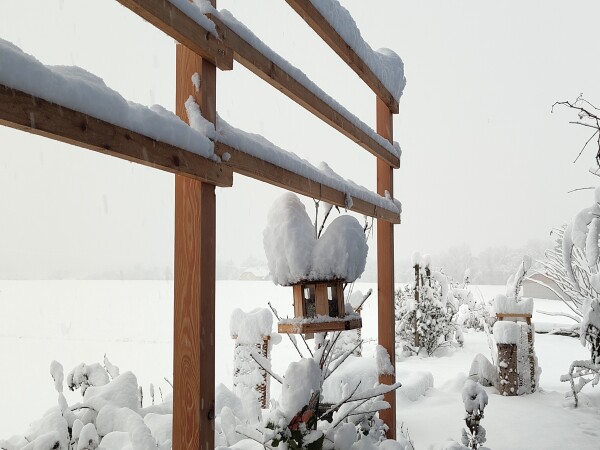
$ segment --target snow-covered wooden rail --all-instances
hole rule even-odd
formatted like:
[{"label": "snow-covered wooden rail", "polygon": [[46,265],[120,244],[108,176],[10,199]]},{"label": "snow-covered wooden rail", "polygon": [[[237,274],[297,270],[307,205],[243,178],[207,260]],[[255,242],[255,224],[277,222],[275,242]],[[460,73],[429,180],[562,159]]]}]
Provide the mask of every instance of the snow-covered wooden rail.
[{"label": "snow-covered wooden rail", "polygon": [[142,134],[101,120],[58,104],[52,103],[29,94],[0,84],[0,124],[6,126],[82,147],[122,159],[174,173],[184,173],[188,176],[223,187],[232,186],[233,180],[232,170],[223,164],[219,164],[195,153],[154,139]]},{"label": "snow-covered wooden rail", "polygon": [[399,104],[397,95],[393,95],[390,91],[367,63],[357,53],[352,47],[319,10],[311,0],[285,0],[311,28],[340,56],[373,91],[386,105],[392,113],[398,114],[399,110]]},{"label": "snow-covered wooden rail", "polygon": [[203,58],[208,60],[221,70],[231,70],[233,66],[232,52],[208,29],[171,3],[165,0],[116,0],[162,31],[190,49]]},{"label": "snow-covered wooden rail", "polygon": [[[398,113],[398,101],[404,85],[402,60],[394,54],[374,52],[362,39],[348,12],[334,0],[288,1],[309,24],[376,93],[377,130],[372,130],[314,84],[301,72],[271,50],[233,17],[215,10],[216,0],[201,4],[180,0],[117,0],[123,5],[178,41],[176,67],[176,112],[180,119],[191,122],[189,127],[163,108],[153,109],[130,103],[104,85],[100,79],[78,68],[55,68],[44,66],[9,43],[0,39],[5,64],[0,66],[0,124],[175,173],[174,314],[174,390],[172,448],[177,449],[214,449],[216,207],[215,186],[232,186],[232,171],[377,218],[378,321],[379,342],[388,352],[393,366],[395,358],[394,305],[394,247],[393,224],[400,222],[400,211],[393,199],[393,170],[400,165],[400,151],[393,141],[393,113]],[[273,146],[257,152],[239,130],[229,127],[224,134],[214,133],[221,126],[216,109],[216,69],[231,70],[234,59],[318,117],[377,157],[377,194],[346,181],[326,167],[322,169],[291,159],[288,153]],[[392,407],[380,414],[389,427],[388,437],[395,438],[396,418],[395,394],[389,392],[384,398]],[[201,120],[213,123],[207,128],[197,129],[186,106],[191,96],[201,113]],[[331,22],[336,14],[352,25],[348,30]],[[381,383],[394,385],[395,375],[380,375]],[[202,81],[198,87],[191,82],[198,77]],[[21,74],[29,72],[36,76],[23,78]],[[329,7],[328,14],[323,14],[322,6]],[[72,86],[78,95],[71,98]]]},{"label": "snow-covered wooden rail", "polygon": [[[117,0],[122,4],[198,54],[202,56],[195,48],[203,41],[212,46],[204,52],[217,48],[206,58],[222,69],[227,70],[230,66],[221,67],[216,63],[225,59],[218,52],[225,51],[228,56],[232,55],[235,60],[344,135],[374,155],[387,161],[393,168],[400,167],[400,160],[396,150],[392,144],[383,139],[370,128],[315,85],[304,74],[268,48],[258,49],[252,42],[260,41],[250,31],[240,26],[233,28],[238,22],[230,16],[221,17],[216,10],[206,16],[216,25],[216,31],[222,41],[218,49],[210,32],[169,2],[162,0]],[[185,24],[185,34],[173,24],[172,17],[179,23]],[[193,47],[186,43],[195,37]]]},{"label": "snow-covered wooden rail", "polygon": [[383,159],[395,168],[399,168],[400,160],[393,147],[389,142],[384,141],[366,125],[331,98],[326,101],[327,94],[322,91],[303,74],[273,52],[269,55],[252,45],[249,39],[245,39],[227,24],[214,15],[207,15],[216,24],[218,32],[226,46],[233,51],[234,59],[258,76],[264,80],[344,135],[377,157]]}]

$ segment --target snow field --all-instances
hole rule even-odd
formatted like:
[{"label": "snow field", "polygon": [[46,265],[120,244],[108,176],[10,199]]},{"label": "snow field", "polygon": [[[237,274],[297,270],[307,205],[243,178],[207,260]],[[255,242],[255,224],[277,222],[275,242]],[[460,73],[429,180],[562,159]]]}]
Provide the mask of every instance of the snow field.
[{"label": "snow field", "polygon": [[[30,422],[42,416],[46,409],[56,404],[56,392],[50,372],[50,361],[56,360],[63,364],[65,377],[79,363],[102,363],[104,353],[122,372],[133,371],[144,390],[146,405],[149,400],[149,385],[154,383],[157,400],[171,391],[163,377],[172,378],[172,281],[0,281],[0,314],[4,318],[0,332],[0,351],[3,369],[0,373],[0,383],[3,406],[0,415],[0,439],[24,431]],[[573,409],[572,400],[563,398],[568,386],[558,380],[573,359],[585,359],[590,355],[575,338],[537,334],[536,351],[542,371],[540,383],[543,391],[524,397],[502,398],[491,388],[486,388],[489,401],[482,424],[487,430],[487,446],[494,450],[579,448],[592,450],[597,448],[596,430],[600,430],[600,390],[585,388],[580,408]],[[486,338],[482,333],[466,332],[464,349],[442,351],[434,358],[397,358],[396,372],[403,385],[398,391],[398,423],[404,423],[418,449],[426,449],[449,438],[459,441],[464,415],[461,391],[473,358],[478,352],[490,358]],[[235,307],[249,311],[270,301],[282,316],[293,315],[291,288],[277,287],[271,282],[218,281],[217,286],[217,334],[216,381],[232,387],[234,341],[230,337],[229,318]],[[365,345],[362,367],[341,367],[336,376],[361,378],[366,387],[376,376],[375,341]],[[376,284],[357,283],[354,289],[365,292],[373,287],[373,295],[364,305],[362,334],[365,339],[376,337]],[[273,347],[273,370],[282,376],[290,362],[298,359],[290,341],[284,336],[281,343]],[[536,300],[533,321],[556,322],[562,318],[538,316],[535,309],[560,309],[560,302]],[[489,299],[504,290],[503,286],[474,286],[475,296],[479,290]],[[80,398],[80,393],[64,390],[69,404]],[[281,385],[272,381],[272,398],[279,398]]]}]

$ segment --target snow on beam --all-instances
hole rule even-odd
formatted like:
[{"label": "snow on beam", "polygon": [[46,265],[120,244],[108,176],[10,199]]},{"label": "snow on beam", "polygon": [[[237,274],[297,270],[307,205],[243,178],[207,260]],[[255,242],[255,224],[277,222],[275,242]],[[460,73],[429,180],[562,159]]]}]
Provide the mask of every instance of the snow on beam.
[{"label": "snow on beam", "polygon": [[231,70],[233,66],[233,59],[231,50],[225,47],[216,35],[213,24],[201,14],[197,13],[197,8],[187,0],[173,0],[169,2],[162,0],[117,0],[123,5],[162,31],[187,47],[201,57],[209,61],[221,70]]},{"label": "snow on beam", "polygon": [[207,14],[208,18],[215,23],[219,34],[227,47],[233,50],[235,60],[309,111],[353,141],[394,168],[400,168],[399,148],[381,138],[373,130],[327,94],[315,84],[302,72],[272,50],[263,43],[248,29],[227,12],[212,10],[212,14]]},{"label": "snow on beam", "polygon": [[[319,10],[311,0],[285,0],[309,26],[339,55],[341,59],[353,69],[356,73],[388,107],[392,113],[397,114],[399,110],[398,98],[400,97],[404,83],[402,74],[401,80],[387,80],[389,84],[395,84],[395,92],[388,88],[382,80],[385,71],[381,70],[379,76],[375,73],[377,69],[373,68],[366,60],[368,56],[375,54],[361,38],[357,44],[368,50],[358,53],[353,47]],[[323,6],[334,10],[332,14],[340,16],[339,11],[335,11],[335,5],[327,1]],[[352,32],[357,32],[355,28]]]},{"label": "snow on beam", "polygon": [[21,91],[0,84],[0,124],[99,152],[105,154],[170,172],[183,174],[219,186],[232,186],[232,172],[229,168],[190,151],[156,140],[147,136],[104,121],[55,103],[50,102]]},{"label": "snow on beam", "polygon": [[[215,142],[215,153],[221,155],[228,154],[223,163],[232,168],[234,172],[313,198],[320,200],[345,208],[348,197],[345,192],[327,185],[323,182],[318,182],[266,160],[248,153],[248,148],[238,149],[221,142]],[[395,223],[400,223],[400,215],[397,210],[393,211],[363,199],[352,197],[352,203],[348,209],[364,215]],[[319,170],[314,168],[315,173]]]}]

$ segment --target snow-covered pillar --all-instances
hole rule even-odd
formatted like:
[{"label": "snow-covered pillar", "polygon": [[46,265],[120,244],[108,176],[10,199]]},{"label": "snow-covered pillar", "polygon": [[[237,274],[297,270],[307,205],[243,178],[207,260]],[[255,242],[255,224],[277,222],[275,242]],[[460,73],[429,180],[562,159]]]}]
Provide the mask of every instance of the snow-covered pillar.
[{"label": "snow-covered pillar", "polygon": [[[392,367],[395,367],[395,322],[394,299],[394,232],[393,223],[377,219],[377,255],[378,287],[378,341],[387,351],[390,356]],[[378,97],[376,101],[376,122],[377,133],[393,144],[393,114],[385,103]],[[377,158],[377,191],[379,195],[386,197],[386,191],[393,199],[393,167],[383,159]],[[395,440],[396,432],[396,396],[394,390],[383,397],[392,407],[380,412],[380,417],[389,427],[387,437]],[[380,384],[395,384],[395,375],[384,374],[379,377]]]},{"label": "snow-covered pillar", "polygon": [[247,313],[236,307],[232,313],[230,320],[230,335],[235,341],[233,382],[237,394],[246,389],[254,390],[263,409],[268,408],[269,398],[270,379],[266,370],[270,370],[270,360],[269,355],[272,342],[271,338],[273,322],[273,315],[267,308],[259,308]]},{"label": "snow-covered pillar", "polygon": [[519,385],[518,362],[518,350],[517,345],[520,340],[521,328],[517,323],[510,321],[503,321],[499,320],[494,324],[493,331],[494,338],[497,344],[498,354],[499,378],[499,384],[498,388],[501,395],[510,396],[518,395]]},{"label": "snow-covered pillar", "polygon": [[[174,373],[172,450],[214,450],[215,354],[215,309],[216,211],[215,186],[185,176],[175,175],[174,318],[174,354],[173,369]],[[192,95],[199,106],[203,116],[214,124],[216,117],[216,67],[179,43],[176,50],[176,113],[182,120],[188,121],[184,102]],[[200,75],[200,85],[198,89],[191,79],[196,73]]]},{"label": "snow-covered pillar", "polygon": [[[270,390],[269,377],[266,371],[259,366],[251,357],[252,352],[256,352],[266,360],[270,361],[269,353],[270,341],[270,335],[262,337],[261,342],[253,343],[239,342],[238,336],[234,336],[235,341],[234,358],[234,377],[233,381],[234,387],[242,386],[256,390],[262,410],[268,408],[270,397]],[[260,377],[253,377],[256,373]]]}]

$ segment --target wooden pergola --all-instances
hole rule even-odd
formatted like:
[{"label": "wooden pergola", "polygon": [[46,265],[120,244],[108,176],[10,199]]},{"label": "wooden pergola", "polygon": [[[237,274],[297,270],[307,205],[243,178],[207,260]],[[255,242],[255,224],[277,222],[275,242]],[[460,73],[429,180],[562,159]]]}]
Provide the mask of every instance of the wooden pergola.
[{"label": "wooden pergola", "polygon": [[[191,152],[4,85],[0,85],[0,124],[170,172],[175,174],[174,377],[173,449],[214,449],[216,207],[215,186],[232,187],[234,172],[316,199],[346,208],[346,192],[310,179],[219,141],[214,141],[215,154],[221,156],[228,152],[229,157],[218,163]],[[184,102],[192,95],[205,118],[214,124],[216,120],[216,70],[231,70],[235,60],[376,157],[377,192],[380,196],[393,195],[393,171],[400,166],[399,158],[343,113],[325,101],[215,16],[208,16],[216,26],[218,39],[175,5],[164,0],[117,0],[122,4],[179,42],[176,54],[176,113],[183,121],[188,120]],[[395,360],[394,301],[394,244],[393,225],[401,222],[399,213],[363,199],[353,198],[351,210],[377,219],[378,323],[378,340],[388,351],[392,364]],[[393,144],[393,114],[398,112],[398,103],[377,77],[319,12],[309,0],[285,0],[324,41],[351,67],[376,95],[376,132]],[[396,438],[396,411],[395,392],[390,392],[385,399],[392,407],[379,414],[389,427],[388,438]],[[190,80],[194,74],[200,74],[201,86],[197,92]],[[395,382],[394,375],[382,375],[379,382],[390,384]]]}]

